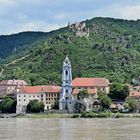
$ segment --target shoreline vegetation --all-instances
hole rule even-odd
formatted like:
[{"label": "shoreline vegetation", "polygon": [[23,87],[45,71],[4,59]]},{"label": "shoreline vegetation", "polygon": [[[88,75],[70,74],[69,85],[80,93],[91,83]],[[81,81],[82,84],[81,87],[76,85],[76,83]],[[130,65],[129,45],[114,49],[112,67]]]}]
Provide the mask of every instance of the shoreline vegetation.
[{"label": "shoreline vegetation", "polygon": [[60,118],[140,118],[140,114],[134,113],[124,113],[126,114],[122,113],[118,113],[102,112],[98,113],[90,112],[83,112],[83,113],[67,114],[59,114],[55,113],[51,114],[40,114],[42,113],[36,114],[24,114],[18,115],[14,118],[53,118],[51,119]]}]

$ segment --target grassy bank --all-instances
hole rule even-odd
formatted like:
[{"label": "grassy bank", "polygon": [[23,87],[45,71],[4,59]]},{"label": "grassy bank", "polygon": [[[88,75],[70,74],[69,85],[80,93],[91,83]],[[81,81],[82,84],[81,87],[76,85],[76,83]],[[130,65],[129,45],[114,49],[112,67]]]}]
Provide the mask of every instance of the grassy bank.
[{"label": "grassy bank", "polygon": [[59,114],[55,113],[51,114],[31,114],[19,115],[15,118],[140,118],[140,114],[134,114],[136,113],[132,114],[117,113],[103,112],[98,113],[90,112],[83,112],[85,113],[77,114],[79,113],[73,114]]},{"label": "grassy bank", "polygon": [[20,115],[16,117],[18,118],[70,118],[74,115],[72,114],[58,114],[52,113],[54,114],[30,114]]},{"label": "grassy bank", "polygon": [[104,112],[97,113],[91,112],[84,112],[81,114],[74,114],[73,113],[72,118],[140,118],[140,114],[137,114],[133,113],[135,114],[130,114],[118,113]]}]

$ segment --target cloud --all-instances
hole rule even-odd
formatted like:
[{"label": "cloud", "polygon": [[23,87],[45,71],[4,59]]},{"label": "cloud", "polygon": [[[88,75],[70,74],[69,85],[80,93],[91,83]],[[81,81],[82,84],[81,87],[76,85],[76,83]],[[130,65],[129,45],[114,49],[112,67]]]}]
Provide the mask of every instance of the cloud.
[{"label": "cloud", "polygon": [[0,0],[0,7],[5,6],[12,6],[16,4],[16,1],[12,0]]},{"label": "cloud", "polygon": [[136,19],[140,18],[140,1],[138,0],[133,1],[131,0],[119,0],[115,1],[109,0],[70,0],[72,1],[64,0],[0,0],[0,34],[9,34],[18,32],[23,31],[32,31],[30,30],[37,31],[48,31],[60,28],[61,27],[66,25],[69,21],[71,22],[80,21],[100,16],[101,17],[112,17],[117,18],[132,19]]},{"label": "cloud", "polygon": [[[9,22],[9,26],[4,28],[2,28],[1,27],[0,32],[3,32],[5,34],[12,34],[24,31],[40,31],[47,32],[58,29],[61,27],[63,27],[57,24],[53,24],[47,23],[43,21],[33,21],[35,22],[30,21],[30,22],[21,23],[17,24],[13,24],[12,22]],[[3,23],[1,24],[4,24],[4,20]],[[5,22],[7,22],[6,20]]]},{"label": "cloud", "polygon": [[126,6],[118,8],[118,12],[122,18],[128,19],[132,19],[137,20],[135,19],[140,19],[140,13],[139,15],[140,11],[140,5],[136,5],[132,6]]}]

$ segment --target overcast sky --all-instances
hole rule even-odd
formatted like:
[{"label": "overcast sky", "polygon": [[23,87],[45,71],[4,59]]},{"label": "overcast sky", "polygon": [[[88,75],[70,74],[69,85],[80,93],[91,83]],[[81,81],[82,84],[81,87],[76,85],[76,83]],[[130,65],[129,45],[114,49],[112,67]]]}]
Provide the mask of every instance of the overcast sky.
[{"label": "overcast sky", "polygon": [[19,32],[24,31],[49,31],[60,28],[61,27],[66,26],[69,21],[72,22],[84,20],[89,19],[95,17],[110,17],[128,19],[140,19],[140,0],[0,0],[0,35],[5,34],[10,34]]}]

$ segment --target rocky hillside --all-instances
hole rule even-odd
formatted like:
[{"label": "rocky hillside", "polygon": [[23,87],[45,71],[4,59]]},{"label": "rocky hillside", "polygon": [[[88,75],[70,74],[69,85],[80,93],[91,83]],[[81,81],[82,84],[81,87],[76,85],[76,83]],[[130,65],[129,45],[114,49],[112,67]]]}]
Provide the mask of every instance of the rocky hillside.
[{"label": "rocky hillside", "polygon": [[[122,83],[127,82],[131,82],[133,78],[137,78],[140,74],[140,20],[134,21],[130,21],[118,19],[106,18],[94,18],[83,22],[74,24],[70,24],[66,27],[50,33],[41,33],[34,37],[33,36],[31,31],[30,34],[26,35],[20,40],[16,38],[18,35],[13,35],[16,39],[13,42],[14,46],[9,52],[8,54],[6,49],[10,49],[10,43],[12,43],[9,38],[4,44],[8,47],[0,47],[0,53],[1,58],[4,58],[4,64],[0,66],[3,71],[0,73],[1,79],[16,78],[24,79],[33,85],[40,84],[54,83],[60,84],[61,80],[61,72],[62,62],[66,54],[68,55],[71,61],[73,70],[73,77],[106,77],[113,81],[117,81]],[[19,50],[19,52],[10,54],[16,50]],[[21,51],[17,48],[22,48]],[[28,41],[26,40],[28,37]],[[1,46],[1,40],[0,45]]]}]

